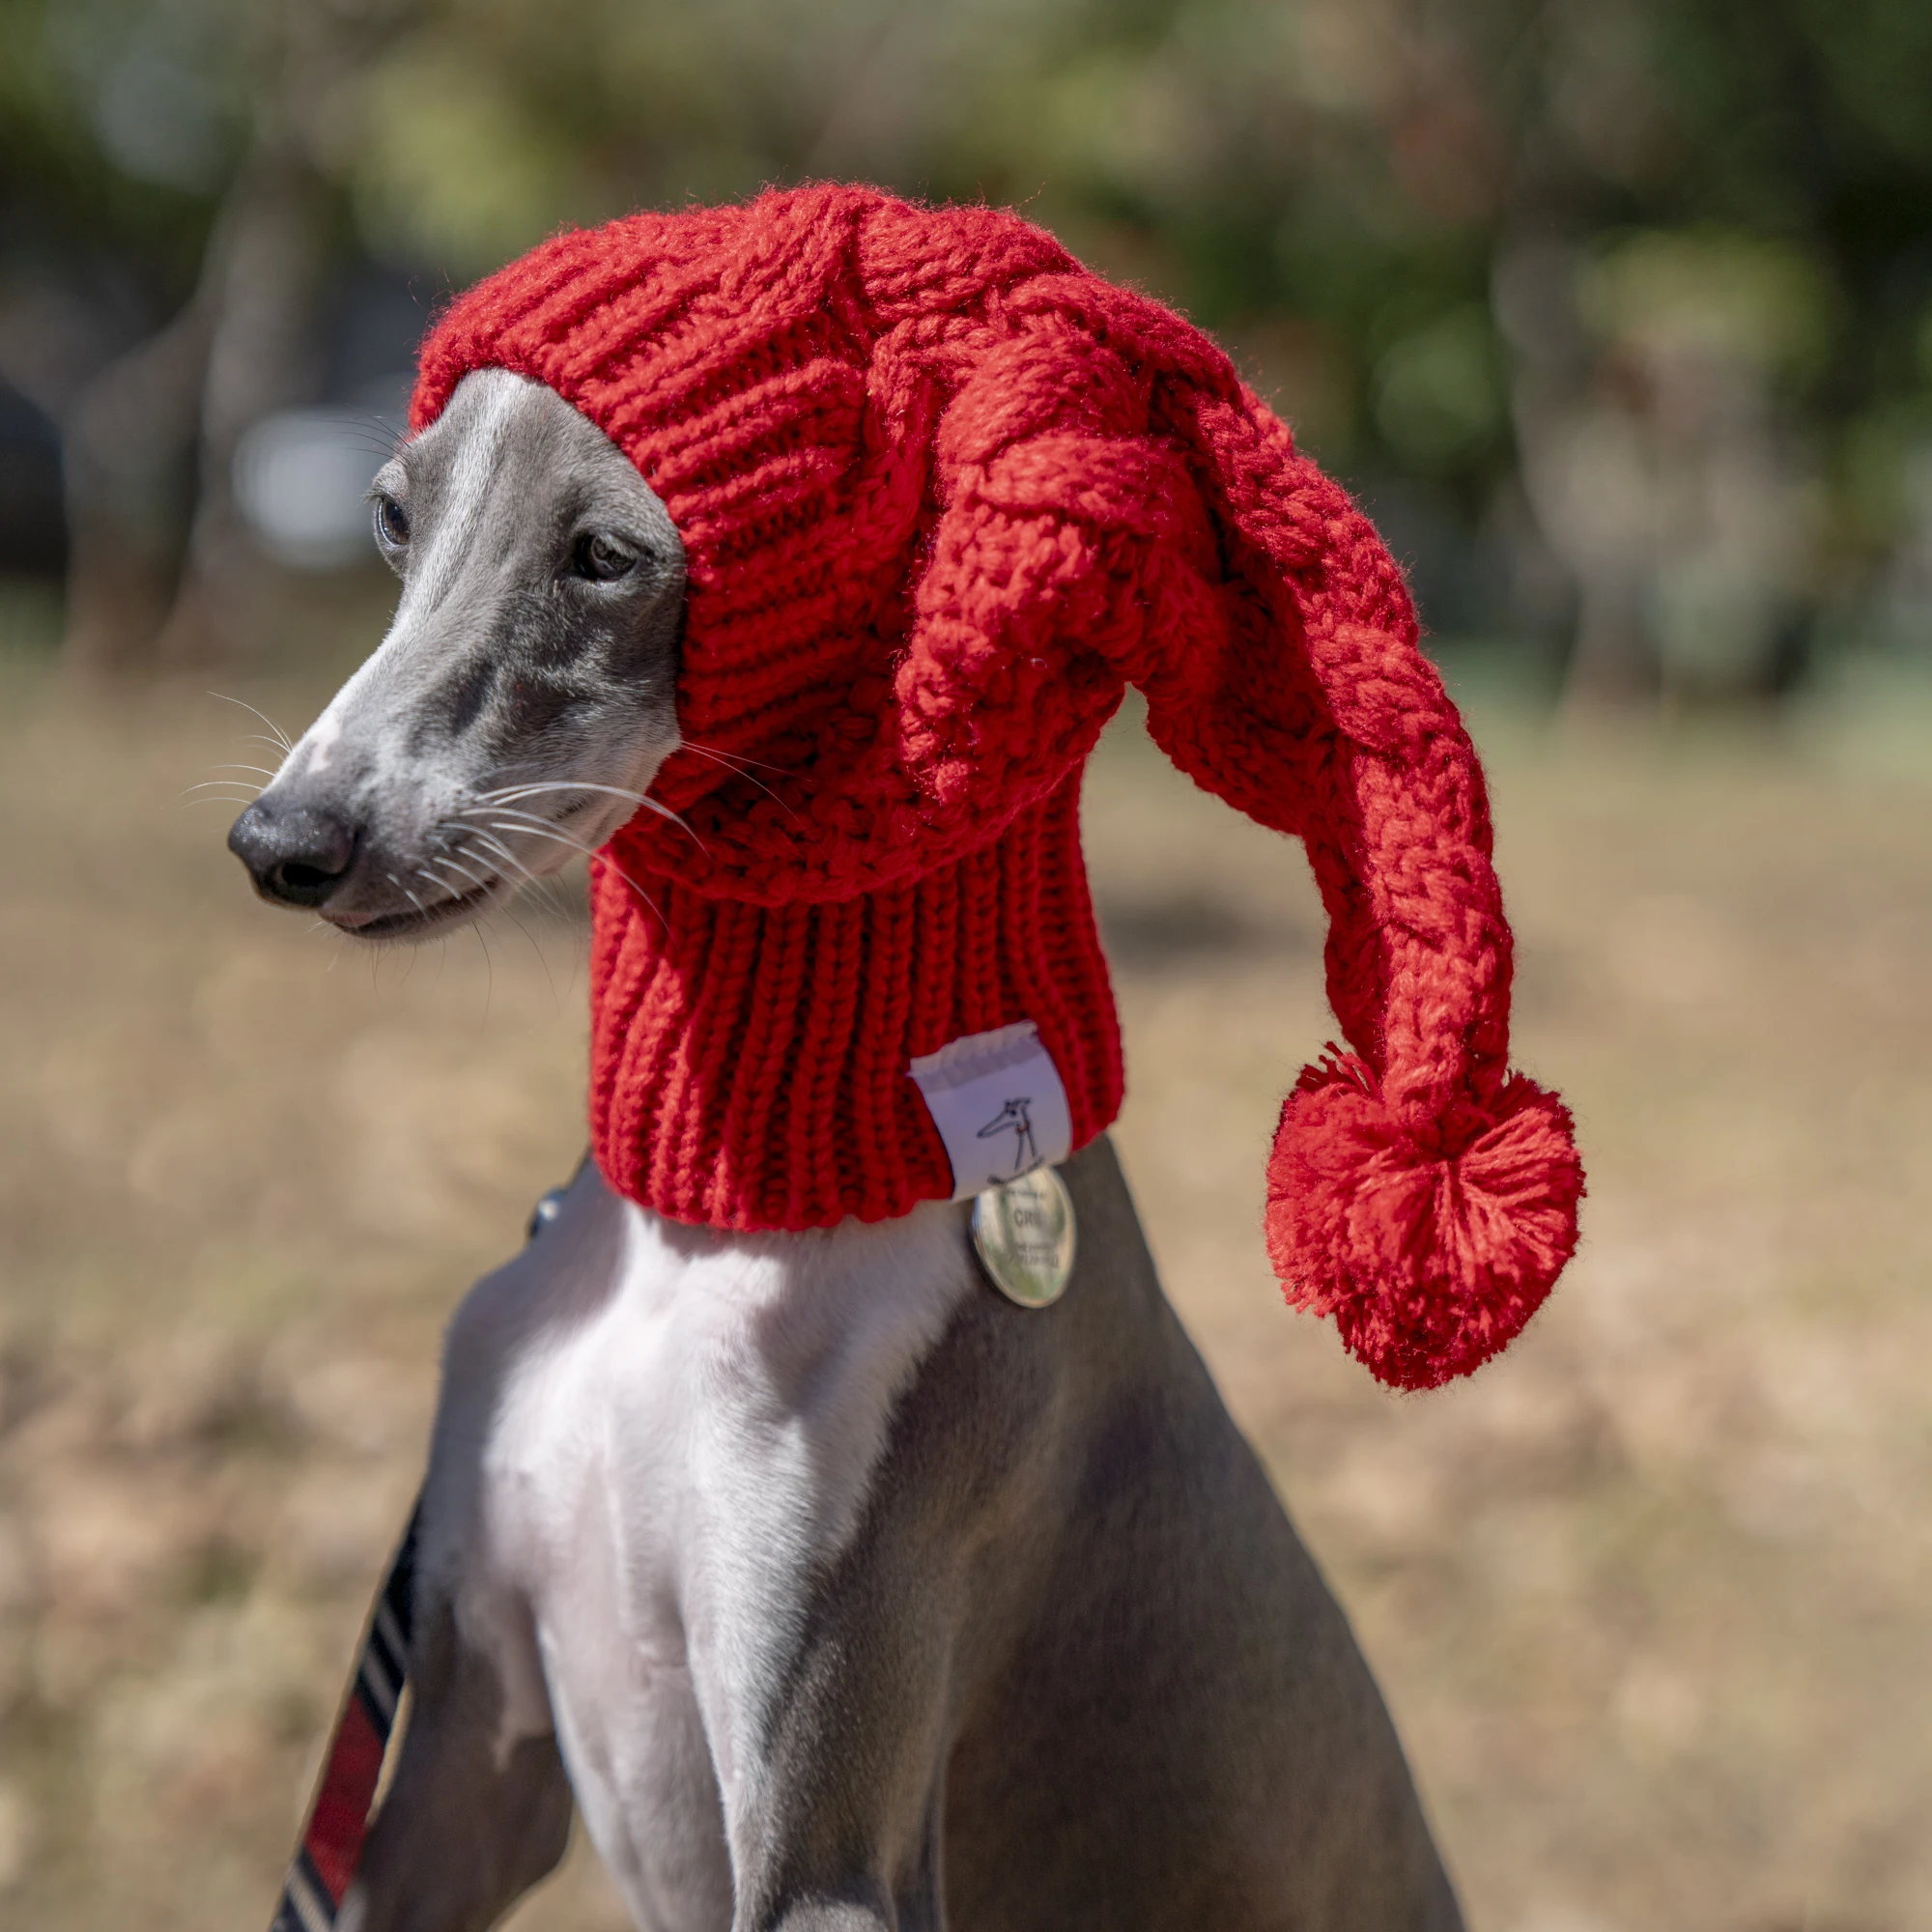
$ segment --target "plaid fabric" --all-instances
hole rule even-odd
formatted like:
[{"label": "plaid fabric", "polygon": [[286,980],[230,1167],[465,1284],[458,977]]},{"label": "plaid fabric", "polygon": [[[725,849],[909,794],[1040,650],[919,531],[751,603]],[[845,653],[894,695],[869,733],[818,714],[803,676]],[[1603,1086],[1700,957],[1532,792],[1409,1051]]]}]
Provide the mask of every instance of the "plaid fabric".
[{"label": "plaid fabric", "polygon": [[[369,1616],[353,1683],[343,1702],[298,1849],[292,1861],[270,1932],[332,1932],[343,1898],[358,1867],[374,1800],[407,1678],[413,1611],[413,1585],[421,1504],[418,1500]],[[568,1186],[551,1189],[538,1200],[526,1229],[531,1240],[557,1216]]]},{"label": "plaid fabric", "polygon": [[344,1896],[357,1869],[374,1799],[406,1681],[412,1614],[414,1566],[420,1503],[411,1519],[369,1616],[354,1679],[342,1706],[298,1846],[291,1864],[270,1932],[331,1932]]}]

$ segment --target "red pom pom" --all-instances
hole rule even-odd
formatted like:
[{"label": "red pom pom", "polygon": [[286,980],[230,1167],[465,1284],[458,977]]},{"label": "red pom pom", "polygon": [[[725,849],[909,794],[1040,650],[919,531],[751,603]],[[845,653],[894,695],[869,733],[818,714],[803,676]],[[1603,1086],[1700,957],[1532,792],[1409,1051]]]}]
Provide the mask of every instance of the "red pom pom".
[{"label": "red pom pom", "polygon": [[1292,1305],[1334,1317],[1346,1347],[1383,1382],[1405,1388],[1429,1388],[1478,1367],[1511,1342],[1534,1314],[1577,1245],[1577,1205],[1585,1188],[1569,1112],[1555,1095],[1519,1075],[1505,1081],[1490,1104],[1439,1128],[1439,1145],[1427,1147],[1386,1108],[1369,1070],[1357,1060],[1342,1058],[1306,1070],[1285,1103],[1269,1165],[1266,1226],[1270,1256]]}]

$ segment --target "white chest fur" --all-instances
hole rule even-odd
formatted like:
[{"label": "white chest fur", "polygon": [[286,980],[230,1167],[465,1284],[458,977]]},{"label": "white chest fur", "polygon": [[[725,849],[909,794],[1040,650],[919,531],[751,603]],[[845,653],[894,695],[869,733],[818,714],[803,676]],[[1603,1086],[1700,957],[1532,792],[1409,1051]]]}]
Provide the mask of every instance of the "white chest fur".
[{"label": "white chest fur", "polygon": [[811,1578],[855,1533],[896,1401],[974,1284],[961,1207],[933,1203],[895,1222],[796,1236],[735,1236],[682,1227],[617,1200],[588,1169],[528,1250],[473,1289],[450,1328],[424,1520],[424,1584],[452,1602],[464,1638],[495,1659],[506,1690],[503,1743],[554,1725],[586,1824],[642,1924],[678,1932],[730,1922],[730,1836],[757,1800],[759,1736],[802,1626]]}]

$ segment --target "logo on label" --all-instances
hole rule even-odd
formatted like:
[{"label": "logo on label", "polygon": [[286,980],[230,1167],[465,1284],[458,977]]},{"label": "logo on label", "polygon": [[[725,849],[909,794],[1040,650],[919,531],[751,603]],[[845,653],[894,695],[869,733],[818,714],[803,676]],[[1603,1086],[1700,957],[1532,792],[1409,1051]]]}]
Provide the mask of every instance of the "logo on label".
[{"label": "logo on label", "polygon": [[999,1115],[979,1129],[976,1138],[982,1140],[1011,1131],[1017,1137],[1009,1174],[993,1176],[996,1180],[1015,1179],[1041,1163],[1030,1116],[1031,1096],[1021,1095],[1006,1099]]},{"label": "logo on label", "polygon": [[924,1099],[952,1162],[954,1200],[973,1197],[989,1185],[1010,1181],[1039,1167],[1063,1160],[1071,1151],[1070,1109],[1057,1069],[1040,1041],[1037,1026],[1029,1021],[956,1039],[933,1054],[912,1059],[909,1070]]}]

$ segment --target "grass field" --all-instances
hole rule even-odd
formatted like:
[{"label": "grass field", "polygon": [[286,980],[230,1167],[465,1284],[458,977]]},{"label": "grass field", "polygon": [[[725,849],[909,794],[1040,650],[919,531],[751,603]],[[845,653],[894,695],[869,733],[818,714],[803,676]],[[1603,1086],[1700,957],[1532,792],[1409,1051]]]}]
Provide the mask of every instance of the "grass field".
[{"label": "grass field", "polygon": [[[1572,1100],[1591,1175],[1583,1251],[1550,1306],[1509,1355],[1471,1382],[1429,1399],[1389,1398],[1277,1295],[1259,1240],[1263,1159],[1281,1091],[1332,1029],[1320,996],[1321,923],[1299,854],[1189,789],[1129,727],[1102,748],[1088,789],[1089,844],[1128,1039],[1130,1098],[1118,1137],[1170,1291],[1352,1617],[1389,1695],[1475,1927],[1491,1932],[1895,1932],[1932,1925],[1932,709],[1878,694],[1789,727],[1560,734],[1478,701],[1520,957],[1517,1058]],[[0,669],[0,1922],[48,1932],[262,1926],[368,1594],[420,1472],[440,1326],[469,1280],[516,1245],[530,1200],[578,1158],[584,1031],[582,932],[569,901],[380,963],[255,902],[221,844],[229,809],[181,800],[220,760],[266,763],[246,714],[186,687],[78,698],[17,651]],[[583,1932],[623,1921],[582,1847],[515,1923]],[[237,672],[223,686],[294,728],[314,715],[324,678]]]}]

